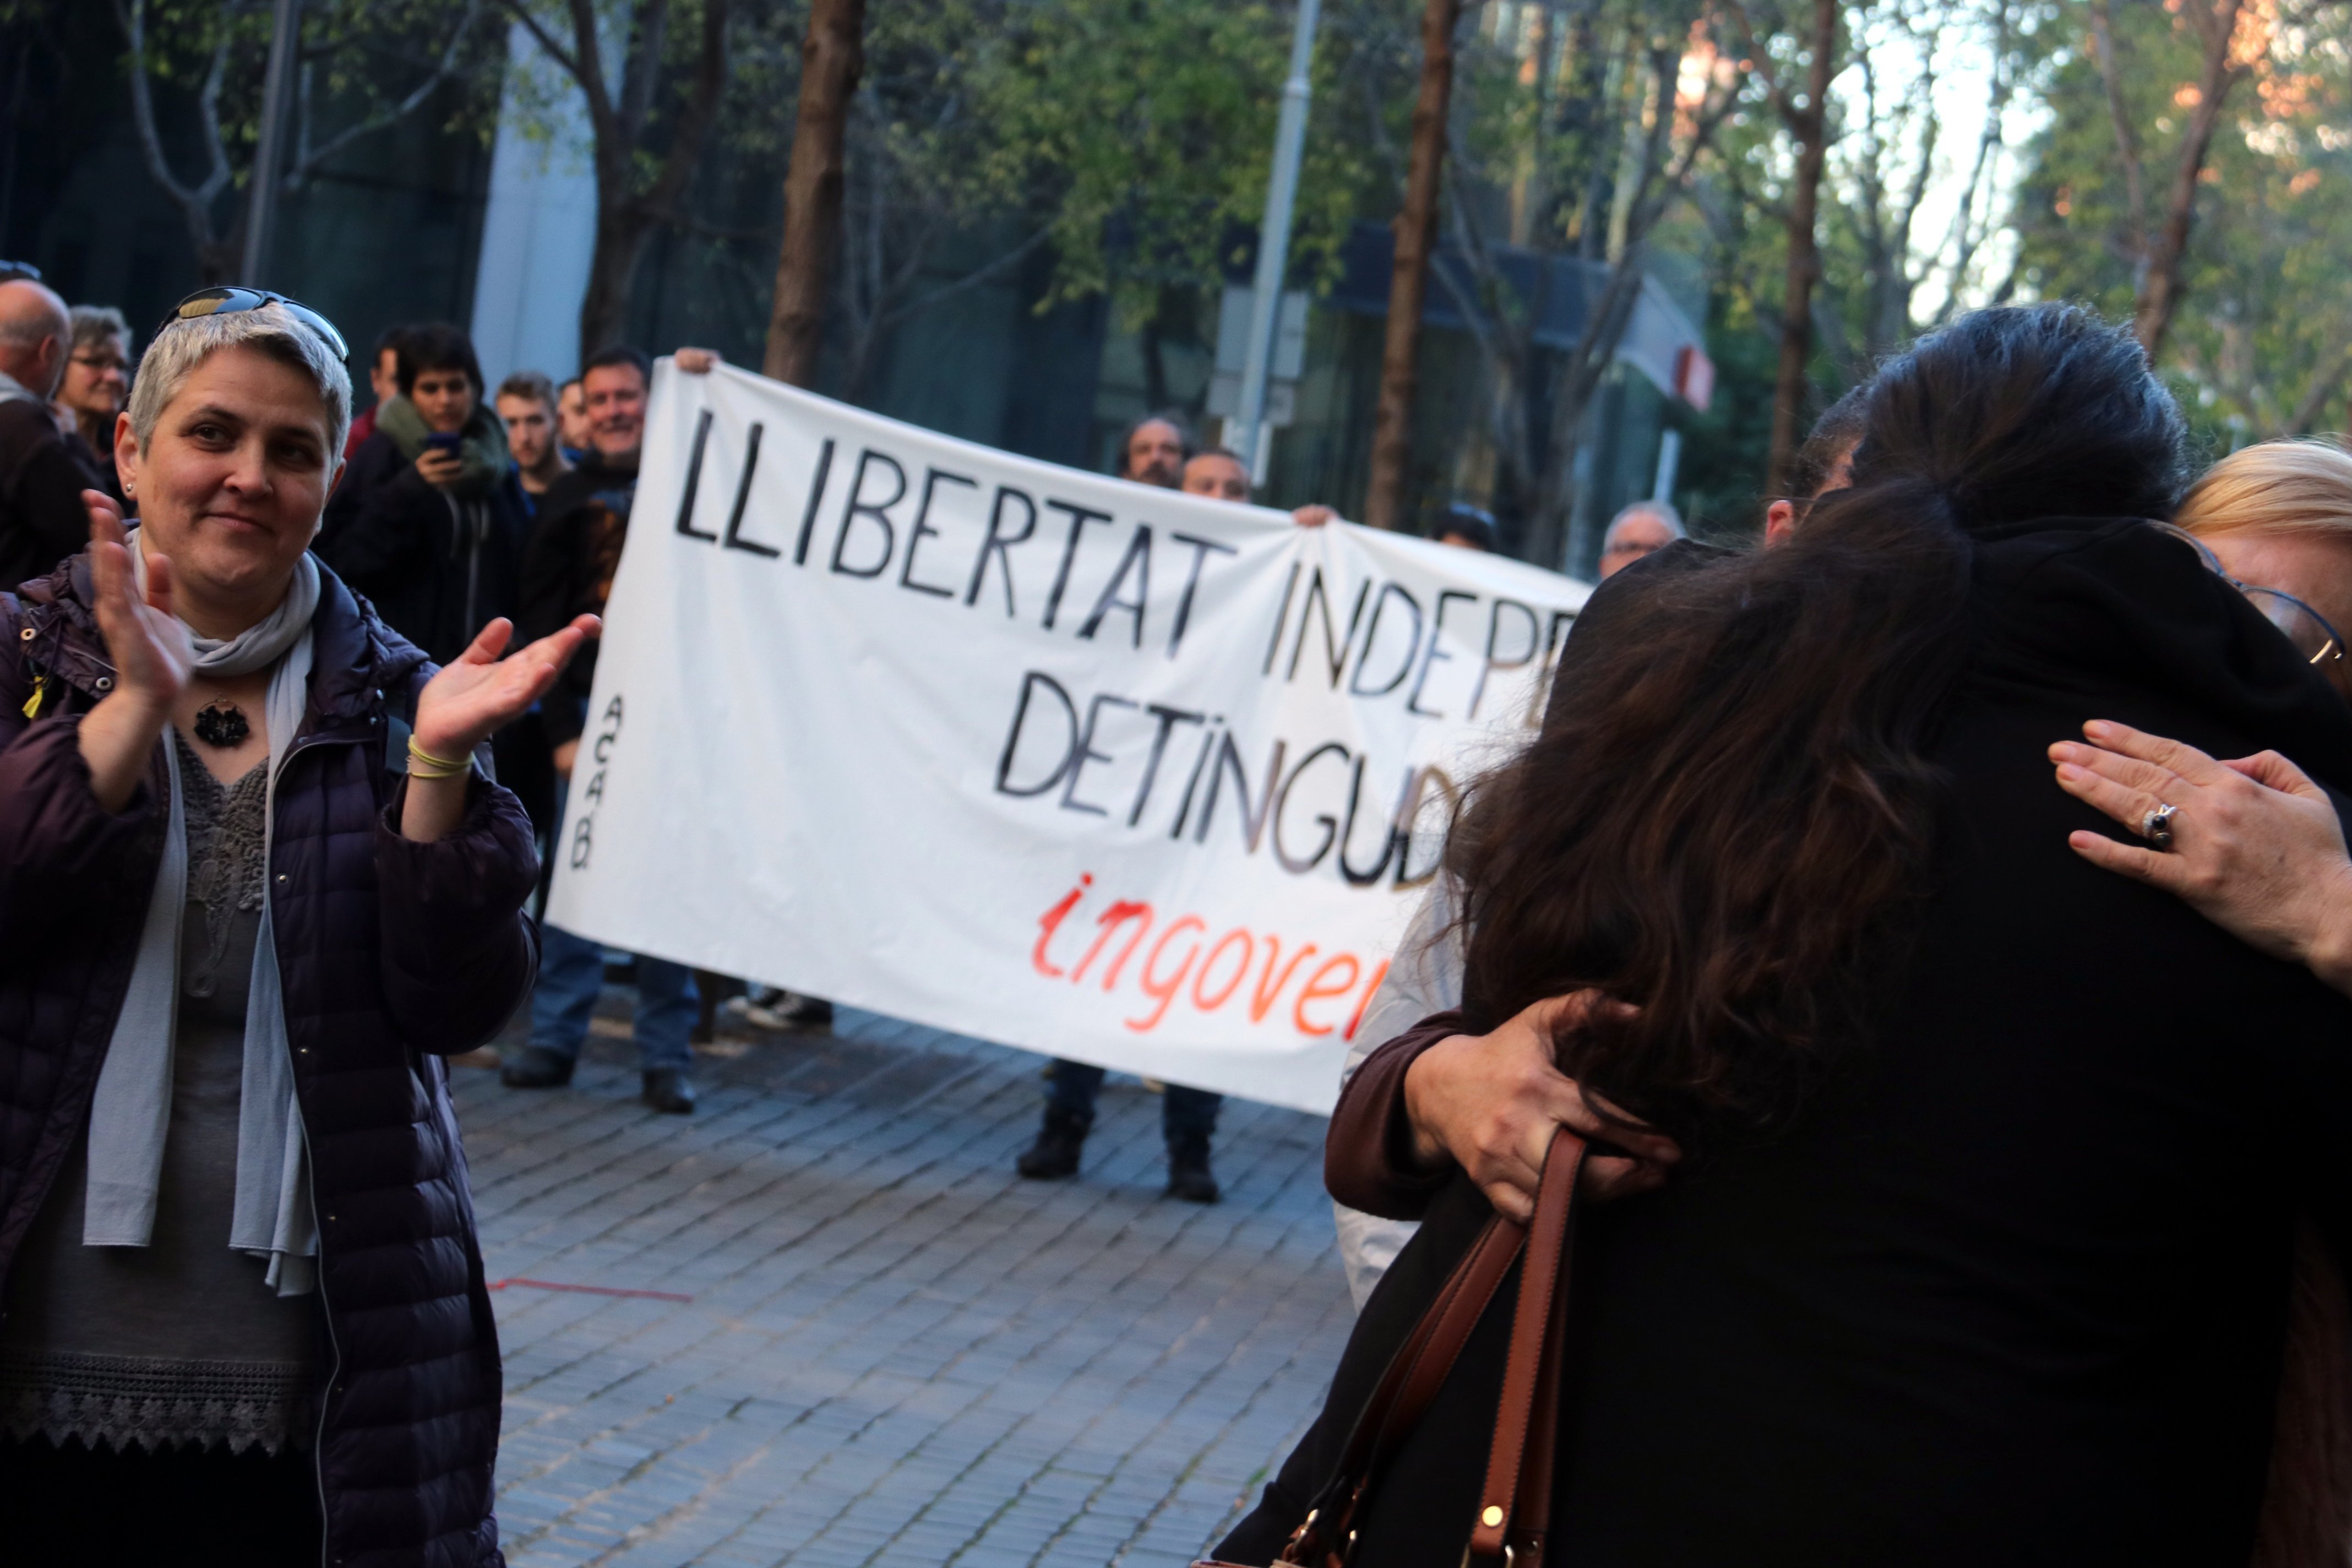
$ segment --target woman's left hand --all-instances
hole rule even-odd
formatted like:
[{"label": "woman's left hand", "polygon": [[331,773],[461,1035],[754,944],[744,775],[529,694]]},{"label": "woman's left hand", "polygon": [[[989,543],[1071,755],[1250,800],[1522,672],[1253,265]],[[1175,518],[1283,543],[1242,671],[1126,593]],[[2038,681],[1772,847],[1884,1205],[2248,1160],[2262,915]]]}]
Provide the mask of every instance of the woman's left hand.
[{"label": "woman's left hand", "polygon": [[2266,954],[2306,965],[2330,985],[2352,994],[2352,858],[2332,798],[2295,765],[2275,752],[2221,762],[2184,743],[2105,721],[2084,726],[2091,745],[2062,742],[2049,749],[2060,786],[2137,833],[2148,814],[2163,804],[2175,807],[2170,850],[2143,847],[2083,830],[2070,834],[2070,846],[2090,862],[2173,893],[2214,922]]},{"label": "woman's left hand", "polygon": [[489,736],[521,715],[549,689],[585,639],[600,631],[599,617],[583,614],[564,628],[507,657],[500,657],[512,637],[513,624],[503,616],[489,622],[462,656],[435,675],[419,695],[414,728],[417,746],[427,753],[452,761],[463,759]]}]

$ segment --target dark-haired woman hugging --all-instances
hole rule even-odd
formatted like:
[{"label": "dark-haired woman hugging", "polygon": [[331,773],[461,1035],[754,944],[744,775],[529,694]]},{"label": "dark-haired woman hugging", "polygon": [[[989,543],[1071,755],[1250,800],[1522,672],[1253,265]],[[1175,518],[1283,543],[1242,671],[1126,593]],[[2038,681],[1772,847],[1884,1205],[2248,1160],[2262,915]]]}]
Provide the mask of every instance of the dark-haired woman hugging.
[{"label": "dark-haired woman hugging", "polygon": [[[1670,552],[1609,584],[1612,636],[1585,649],[1542,737],[1475,792],[1452,848],[1467,923],[1465,1004],[1385,1046],[1352,1079],[1332,1124],[1327,1173],[1340,1202],[1424,1225],[1370,1300],[1324,1416],[1220,1556],[1267,1562],[1321,1482],[1373,1380],[1491,1210],[1433,1122],[1459,1063],[1537,1035],[1635,1154],[1662,1136],[1682,1151],[1671,1179],[1588,1213],[1579,1227],[1549,1555],[1583,1568],[2245,1564],[2271,1440],[2293,1221],[2307,1212],[2342,1256],[2352,1224],[2352,1004],[2300,966],[2258,952],[2160,891],[2096,870],[2066,844],[2099,815],[2049,785],[2049,740],[2103,716],[2229,756],[2275,747],[2339,792],[2352,786],[2352,714],[2286,639],[2194,552],[2145,520],[2168,515],[2181,479],[2182,418],[2130,337],[2071,307],[1983,310],[1924,339],[1874,380],[1850,489],[1825,498],[1782,548],[1733,556]],[[1483,1474],[1509,1313],[1491,1311],[1359,1532],[1354,1568],[1460,1562]]]}]

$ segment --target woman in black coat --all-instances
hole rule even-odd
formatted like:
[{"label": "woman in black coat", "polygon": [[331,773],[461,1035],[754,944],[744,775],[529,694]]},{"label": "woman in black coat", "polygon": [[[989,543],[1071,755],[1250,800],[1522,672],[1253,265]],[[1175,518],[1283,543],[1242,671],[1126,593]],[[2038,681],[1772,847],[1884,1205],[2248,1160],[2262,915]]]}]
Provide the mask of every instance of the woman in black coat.
[{"label": "woman in black coat", "polygon": [[[2231,756],[2275,747],[2339,790],[2352,784],[2352,717],[2290,645],[2191,550],[2139,520],[2168,511],[2179,472],[2180,417],[2130,339],[2066,308],[1980,312],[1919,343],[1875,384],[1851,490],[1824,500],[1792,543],[1752,557],[1654,560],[1612,581],[1612,637],[1580,651],[1547,734],[1480,791],[1455,840],[1470,927],[1464,1010],[1410,1031],[1360,1068],[1333,1121],[1328,1173],[1341,1202],[1425,1224],[1369,1303],[1324,1416],[1221,1556],[1266,1562],[1320,1483],[1371,1380],[1490,1210],[1427,1133],[1415,1068],[1528,1030],[1552,1036],[1560,1070],[1678,1142],[1685,1156],[1661,1188],[1590,1212],[1577,1238],[1550,1550],[1589,1568],[1712,1564],[2243,1564],[2268,1458],[2294,1215],[2308,1212],[2341,1256],[2352,1233],[2352,1005],[2302,968],[2261,954],[2157,890],[2097,871],[2066,840],[2104,819],[2050,785],[2049,743],[2105,716]],[[1483,1471],[1507,1313],[1493,1313],[1380,1494],[1352,1561],[1360,1568],[1460,1561]],[[1562,1017],[1556,997],[1589,987],[1627,1005]]]}]

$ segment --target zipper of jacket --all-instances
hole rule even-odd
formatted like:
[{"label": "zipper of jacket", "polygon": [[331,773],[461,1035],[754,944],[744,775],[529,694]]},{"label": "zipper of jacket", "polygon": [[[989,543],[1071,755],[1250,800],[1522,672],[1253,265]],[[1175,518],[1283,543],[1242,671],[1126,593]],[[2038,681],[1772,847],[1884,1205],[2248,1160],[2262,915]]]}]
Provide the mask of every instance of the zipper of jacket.
[{"label": "zipper of jacket", "polygon": [[[324,1444],[330,1404],[338,1392],[342,1369],[341,1352],[328,1296],[325,1233],[321,1226],[314,1284],[329,1352],[329,1372],[324,1385],[327,1393],[320,1401],[313,1443],[313,1481],[320,1510],[320,1568],[335,1568],[331,1550],[331,1526],[323,1474]],[[350,736],[320,737],[315,735],[290,742],[278,770],[281,775],[298,754],[322,746],[364,743],[366,737]],[[316,1192],[316,1160],[310,1157],[307,1120],[304,1123],[306,1180],[315,1219],[324,1213]],[[297,1113],[300,1113],[298,1070]]]}]

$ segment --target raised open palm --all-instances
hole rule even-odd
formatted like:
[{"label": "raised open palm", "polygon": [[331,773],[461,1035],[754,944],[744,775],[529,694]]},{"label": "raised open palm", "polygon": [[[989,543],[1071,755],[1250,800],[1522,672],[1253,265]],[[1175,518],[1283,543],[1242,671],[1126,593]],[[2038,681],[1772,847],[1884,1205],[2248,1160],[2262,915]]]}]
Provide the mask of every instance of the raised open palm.
[{"label": "raised open palm", "polygon": [[173,614],[173,575],[168,559],[152,559],[145,595],[140,593],[122,521],[115,502],[102,492],[85,490],[83,496],[90,524],[90,561],[97,617],[121,693],[139,706],[167,713],[192,679],[195,658],[191,631]]},{"label": "raised open palm", "polygon": [[459,658],[441,669],[426,685],[418,699],[415,725],[416,745],[433,756],[460,760],[498,730],[524,713],[550,687],[585,639],[601,629],[597,616],[583,614],[569,626],[515,652],[511,657],[501,658],[513,635],[512,622],[501,616],[489,623]]}]

